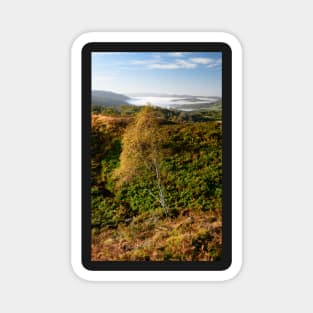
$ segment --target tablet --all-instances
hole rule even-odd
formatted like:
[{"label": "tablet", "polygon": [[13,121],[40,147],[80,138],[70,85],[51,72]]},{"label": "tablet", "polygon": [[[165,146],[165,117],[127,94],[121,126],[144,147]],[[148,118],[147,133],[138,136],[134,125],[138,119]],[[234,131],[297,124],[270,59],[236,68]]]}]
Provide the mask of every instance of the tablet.
[{"label": "tablet", "polygon": [[194,281],[226,280],[235,276],[241,267],[242,243],[242,100],[241,95],[242,67],[241,46],[234,36],[224,33],[150,33],[112,33],[86,33],[77,38],[72,47],[71,156],[71,236],[72,264],[75,272],[81,277],[88,280],[107,281],[147,280]]}]

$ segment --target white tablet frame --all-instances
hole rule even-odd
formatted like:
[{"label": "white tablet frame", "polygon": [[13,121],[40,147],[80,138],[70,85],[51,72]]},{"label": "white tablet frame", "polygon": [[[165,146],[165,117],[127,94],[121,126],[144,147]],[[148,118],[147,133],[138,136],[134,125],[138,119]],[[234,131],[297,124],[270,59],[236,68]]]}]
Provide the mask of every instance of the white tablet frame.
[{"label": "white tablet frame", "polygon": [[[242,263],[242,141],[242,49],[240,43],[233,35],[222,32],[93,32],[80,35],[73,43],[71,54],[71,263],[74,271],[79,277],[91,281],[224,281],[232,278],[239,273]],[[82,136],[81,127],[82,123],[81,114],[81,83],[82,79],[81,74],[82,48],[89,42],[220,42],[228,44],[232,51],[232,263],[228,269],[220,271],[209,270],[203,271],[194,270],[186,271],[150,271],[140,271],[136,270],[128,271],[94,271],[88,270],[82,265],[81,236],[81,197],[82,193],[81,186],[82,178],[81,165],[81,142]]]}]

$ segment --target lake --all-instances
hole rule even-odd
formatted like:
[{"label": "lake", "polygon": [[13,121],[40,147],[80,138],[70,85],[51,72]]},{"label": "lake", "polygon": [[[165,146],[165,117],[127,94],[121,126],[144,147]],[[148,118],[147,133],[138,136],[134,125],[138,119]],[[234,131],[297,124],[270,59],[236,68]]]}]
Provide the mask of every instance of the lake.
[{"label": "lake", "polygon": [[128,100],[127,100],[129,104],[141,106],[150,103],[151,105],[160,107],[168,109],[177,109],[185,111],[191,111],[195,109],[193,106],[196,105],[199,107],[199,105],[203,104],[203,108],[207,107],[207,105],[211,103],[216,101],[216,98],[204,97],[170,97],[162,96],[164,97],[150,96],[140,96],[136,97],[132,97]]}]

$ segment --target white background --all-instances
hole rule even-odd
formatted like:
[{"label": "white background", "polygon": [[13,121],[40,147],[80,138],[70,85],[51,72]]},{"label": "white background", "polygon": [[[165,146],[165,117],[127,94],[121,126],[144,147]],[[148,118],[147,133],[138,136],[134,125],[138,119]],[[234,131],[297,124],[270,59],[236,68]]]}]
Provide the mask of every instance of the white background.
[{"label": "white background", "polygon": [[[1,312],[233,312],[312,312],[313,255],[312,251],[313,193],[312,177],[313,173],[312,72],[313,68],[312,11],[309,1],[157,1],[31,1],[2,1],[0,8],[1,37],[0,74],[0,141],[1,145],[0,174],[0,263]],[[244,50],[244,262],[242,272],[232,281],[217,283],[89,283],[76,277],[70,268],[69,228],[69,163],[70,47],[74,38],[83,32],[95,30],[171,31],[229,31],[241,40]]]}]

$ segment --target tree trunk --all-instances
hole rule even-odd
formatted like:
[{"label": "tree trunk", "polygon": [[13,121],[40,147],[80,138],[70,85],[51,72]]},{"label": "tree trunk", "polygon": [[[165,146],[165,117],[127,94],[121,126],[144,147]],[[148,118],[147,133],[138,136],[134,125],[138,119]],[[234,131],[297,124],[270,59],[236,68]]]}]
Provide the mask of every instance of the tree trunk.
[{"label": "tree trunk", "polygon": [[156,159],[153,159],[154,166],[157,180],[157,184],[159,193],[159,200],[162,207],[165,211],[165,212],[168,217],[168,208],[167,208],[165,199],[164,194],[162,189],[161,180],[160,176]]}]

